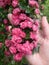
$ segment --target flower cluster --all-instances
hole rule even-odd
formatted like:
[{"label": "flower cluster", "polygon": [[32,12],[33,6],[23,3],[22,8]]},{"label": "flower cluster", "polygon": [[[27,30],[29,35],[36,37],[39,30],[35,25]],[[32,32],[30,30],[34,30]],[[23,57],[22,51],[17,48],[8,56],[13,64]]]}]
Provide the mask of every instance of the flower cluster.
[{"label": "flower cluster", "polygon": [[[30,20],[25,20],[25,21],[23,21],[23,22],[21,21],[21,23],[18,24],[19,25],[21,26],[19,28],[12,28],[12,30],[11,30],[11,39],[10,40],[7,39],[7,40],[5,40],[5,45],[6,45],[6,47],[8,47],[10,52],[11,52],[11,54],[13,54],[14,57],[16,61],[17,60],[18,61],[18,60],[21,60],[24,55],[26,55],[26,54],[32,54],[32,50],[37,46],[38,20],[35,21],[33,20],[31,22]],[[26,27],[28,29],[29,28],[31,31],[29,31],[29,34],[30,34],[29,39],[26,39],[26,35],[27,35],[26,32],[23,31],[26,30]],[[17,24],[16,22],[15,24]],[[26,26],[25,24],[27,24]],[[19,57],[17,57],[18,55]],[[16,21],[19,22],[19,21]],[[23,23],[25,23],[23,24]],[[30,41],[29,40],[30,39]],[[15,21],[14,22],[15,22]],[[21,25],[20,24],[21,24]],[[17,26],[17,25],[16,26]],[[19,55],[20,54],[20,55]]]},{"label": "flower cluster", "polygon": [[[9,10],[10,9],[6,9],[8,5],[8,8],[9,8],[11,5],[13,9],[11,15],[12,15],[11,18],[10,22],[9,19],[8,21],[9,17],[7,18],[4,18],[3,20],[2,27],[4,24],[4,31],[7,31],[5,32],[4,32],[6,36],[4,41],[5,45],[5,49],[4,53],[7,57],[8,56],[12,54],[13,55],[13,59],[16,61],[21,61],[23,57],[24,56],[30,54],[32,54],[32,51],[35,50],[33,49],[37,47],[38,39],[38,33],[39,25],[39,21],[36,17],[36,15],[40,15],[40,13],[39,6],[40,8],[38,1],[34,0],[0,0],[0,7],[4,8],[4,9],[6,12],[7,10],[9,15]],[[0,43],[0,49],[2,47],[2,43]],[[32,11],[34,16],[32,17],[31,18],[32,13]],[[23,7],[27,6],[26,7],[26,8]],[[29,8],[29,12],[28,10]],[[7,17],[7,15],[5,16]],[[3,31],[2,29],[1,31]]]},{"label": "flower cluster", "polygon": [[[0,0],[0,6],[2,7],[6,7],[8,5],[12,5],[14,7],[18,6],[18,0]],[[12,1],[12,2],[11,3],[11,1]]]},{"label": "flower cluster", "polygon": [[11,1],[12,0],[0,0],[0,7],[5,7],[7,4],[10,5]]},{"label": "flower cluster", "polygon": [[[10,22],[11,24],[15,26],[15,27],[12,28],[10,36],[12,37],[10,38],[12,39],[8,40],[9,39],[5,40],[5,44],[7,48],[8,47],[10,52],[12,52],[10,53],[14,55],[13,56],[14,60],[19,61],[23,58],[22,57],[26,55],[27,54],[32,54],[32,50],[37,46],[37,39],[38,35],[36,34],[38,34],[39,22],[38,20],[30,18],[26,13],[25,15],[25,11],[21,11],[23,10],[21,9],[17,7],[18,8],[13,9],[12,16],[12,20]],[[29,37],[30,38],[26,39],[27,33],[26,33],[29,28],[29,33],[28,31],[29,35]],[[38,10],[36,8],[35,12],[38,14],[39,14]],[[30,1],[29,0],[29,5],[31,5]],[[35,0],[35,2],[36,2],[36,1]],[[38,12],[36,12],[36,11],[37,11]],[[26,29],[27,29],[27,30],[26,31]]]}]

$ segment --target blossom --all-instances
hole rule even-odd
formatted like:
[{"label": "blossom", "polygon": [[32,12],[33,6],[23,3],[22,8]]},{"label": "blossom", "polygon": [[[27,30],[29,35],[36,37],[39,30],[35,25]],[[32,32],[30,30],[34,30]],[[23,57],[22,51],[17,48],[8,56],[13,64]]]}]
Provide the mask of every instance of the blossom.
[{"label": "blossom", "polygon": [[11,43],[11,40],[6,39],[5,42],[6,47],[9,47]]},{"label": "blossom", "polygon": [[[5,50],[4,52],[5,56],[8,56],[12,54],[14,60],[17,61],[21,61],[23,57],[24,56],[32,54],[33,49],[37,47],[38,40],[37,36],[38,38],[38,33],[37,35],[39,27],[39,22],[35,17],[34,19],[34,14],[35,16],[36,18],[36,14],[40,15],[39,5],[37,1],[35,0],[28,0],[28,3],[26,4],[27,1],[26,2],[22,0],[22,1],[21,4],[19,0],[0,0],[0,6],[3,7],[3,11],[4,10],[2,14],[1,12],[1,15],[5,13],[5,17],[7,15],[8,12],[9,14],[9,9],[11,13],[12,14],[8,15],[8,17],[10,20],[7,19],[7,17],[4,18],[4,15],[3,18],[3,23],[1,20],[1,24],[4,24],[2,25],[0,26],[2,27],[4,25],[6,27],[3,29],[7,31],[3,33],[7,33],[4,35],[6,35],[5,42],[5,47],[6,45]],[[28,11],[29,9],[29,13],[26,12],[26,8],[24,9],[21,7],[23,3],[22,2],[25,2],[24,8],[25,6],[26,5],[27,9]],[[33,15],[33,19],[32,16],[30,16],[33,10],[34,13]],[[0,47],[2,48],[2,43],[0,43]],[[33,9],[32,8],[33,6]],[[11,15],[13,16],[10,16]],[[2,30],[1,31],[2,33]]]},{"label": "blossom", "polygon": [[23,29],[27,28],[28,25],[27,22],[21,22],[20,25],[21,28]]},{"label": "blossom", "polygon": [[22,38],[18,36],[14,35],[12,37],[12,41],[15,41],[17,43],[21,43],[22,42]]},{"label": "blossom", "polygon": [[13,11],[14,16],[15,15],[21,12],[20,8],[15,8]]},{"label": "blossom", "polygon": [[37,40],[37,34],[34,32],[30,32],[30,38],[34,40]]},{"label": "blossom", "polygon": [[26,37],[26,33],[22,31],[21,30],[20,37],[25,38]]},{"label": "blossom", "polygon": [[9,22],[7,21],[9,20],[5,19],[3,20],[4,24],[7,24]]},{"label": "blossom", "polygon": [[29,5],[33,7],[39,8],[39,5],[37,1],[33,0],[29,0]]},{"label": "blossom", "polygon": [[40,10],[39,9],[35,9],[35,14],[40,14]]},{"label": "blossom", "polygon": [[10,52],[6,50],[4,52],[5,56],[10,56]]},{"label": "blossom", "polygon": [[13,0],[12,3],[13,8],[14,7],[18,6],[18,0]]},{"label": "blossom", "polygon": [[16,15],[17,16],[12,15],[12,21],[10,21],[11,24],[16,26],[19,25],[20,21],[19,17]]},{"label": "blossom", "polygon": [[11,24],[16,26],[19,25],[20,21],[18,17],[15,21],[14,18],[11,23],[13,23]]},{"label": "blossom", "polygon": [[19,35],[21,31],[21,29],[19,28],[13,28],[12,31],[12,35],[14,35],[19,36]]},{"label": "blossom", "polygon": [[12,31],[12,35],[15,35],[23,38],[26,37],[25,31],[24,33],[20,28],[13,28]]},{"label": "blossom", "polygon": [[11,4],[11,0],[0,0],[0,5],[1,7],[5,7],[6,5],[10,5]]},{"label": "blossom", "polygon": [[3,7],[4,6],[4,2],[0,1],[0,7]]},{"label": "blossom", "polygon": [[9,52],[10,50],[11,54],[15,54],[17,51],[15,47],[14,46],[10,46],[12,47],[9,47]]},{"label": "blossom", "polygon": [[31,28],[32,28],[33,24],[32,22],[28,21],[28,27]]},{"label": "blossom", "polygon": [[19,54],[14,55],[14,57],[13,57],[15,61],[21,61],[23,56],[23,54],[21,53],[17,53]]},{"label": "blossom", "polygon": [[23,20],[27,19],[27,18],[26,14],[22,13],[19,15],[19,19],[22,20]]},{"label": "blossom", "polygon": [[33,31],[37,31],[38,30],[38,26],[34,24],[33,23],[32,29]]}]

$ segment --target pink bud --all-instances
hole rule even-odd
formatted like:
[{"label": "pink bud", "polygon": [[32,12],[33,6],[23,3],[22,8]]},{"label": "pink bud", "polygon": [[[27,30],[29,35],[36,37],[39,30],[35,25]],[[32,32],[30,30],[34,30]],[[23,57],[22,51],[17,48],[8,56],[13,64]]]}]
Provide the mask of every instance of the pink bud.
[{"label": "pink bud", "polygon": [[39,9],[35,9],[35,14],[40,14],[40,10]]},{"label": "pink bud", "polygon": [[6,50],[4,52],[5,56],[10,56],[10,52]]},{"label": "pink bud", "polygon": [[4,24],[7,24],[9,22],[7,21],[9,20],[5,19],[3,20]]}]

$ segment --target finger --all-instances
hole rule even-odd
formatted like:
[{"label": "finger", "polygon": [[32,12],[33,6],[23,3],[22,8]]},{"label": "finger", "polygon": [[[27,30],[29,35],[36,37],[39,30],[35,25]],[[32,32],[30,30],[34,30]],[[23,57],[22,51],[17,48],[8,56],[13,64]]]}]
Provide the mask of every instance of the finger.
[{"label": "finger", "polygon": [[31,65],[44,65],[42,60],[39,54],[37,53],[33,55],[26,55],[26,58]]},{"label": "finger", "polygon": [[42,31],[40,29],[38,32],[38,43],[42,45],[44,41],[44,37]]},{"label": "finger", "polygon": [[39,31],[38,35],[39,33],[41,37],[45,38],[45,36],[42,30],[39,30]]},{"label": "finger", "polygon": [[49,38],[49,29],[47,28],[49,28],[46,16],[44,16],[43,18],[42,16],[41,26],[42,24],[42,29],[46,37]]},{"label": "finger", "polygon": [[9,16],[7,16],[11,24],[12,22],[12,14],[11,13],[7,15]]}]

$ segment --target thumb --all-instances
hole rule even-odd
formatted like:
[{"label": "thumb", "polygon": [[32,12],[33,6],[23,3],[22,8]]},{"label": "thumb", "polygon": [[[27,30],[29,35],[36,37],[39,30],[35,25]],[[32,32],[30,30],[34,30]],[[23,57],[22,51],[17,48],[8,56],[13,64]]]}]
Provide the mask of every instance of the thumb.
[{"label": "thumb", "polygon": [[46,16],[43,16],[42,19],[41,23],[43,32],[48,39],[49,37],[49,28],[48,30],[49,27],[48,22]]}]

